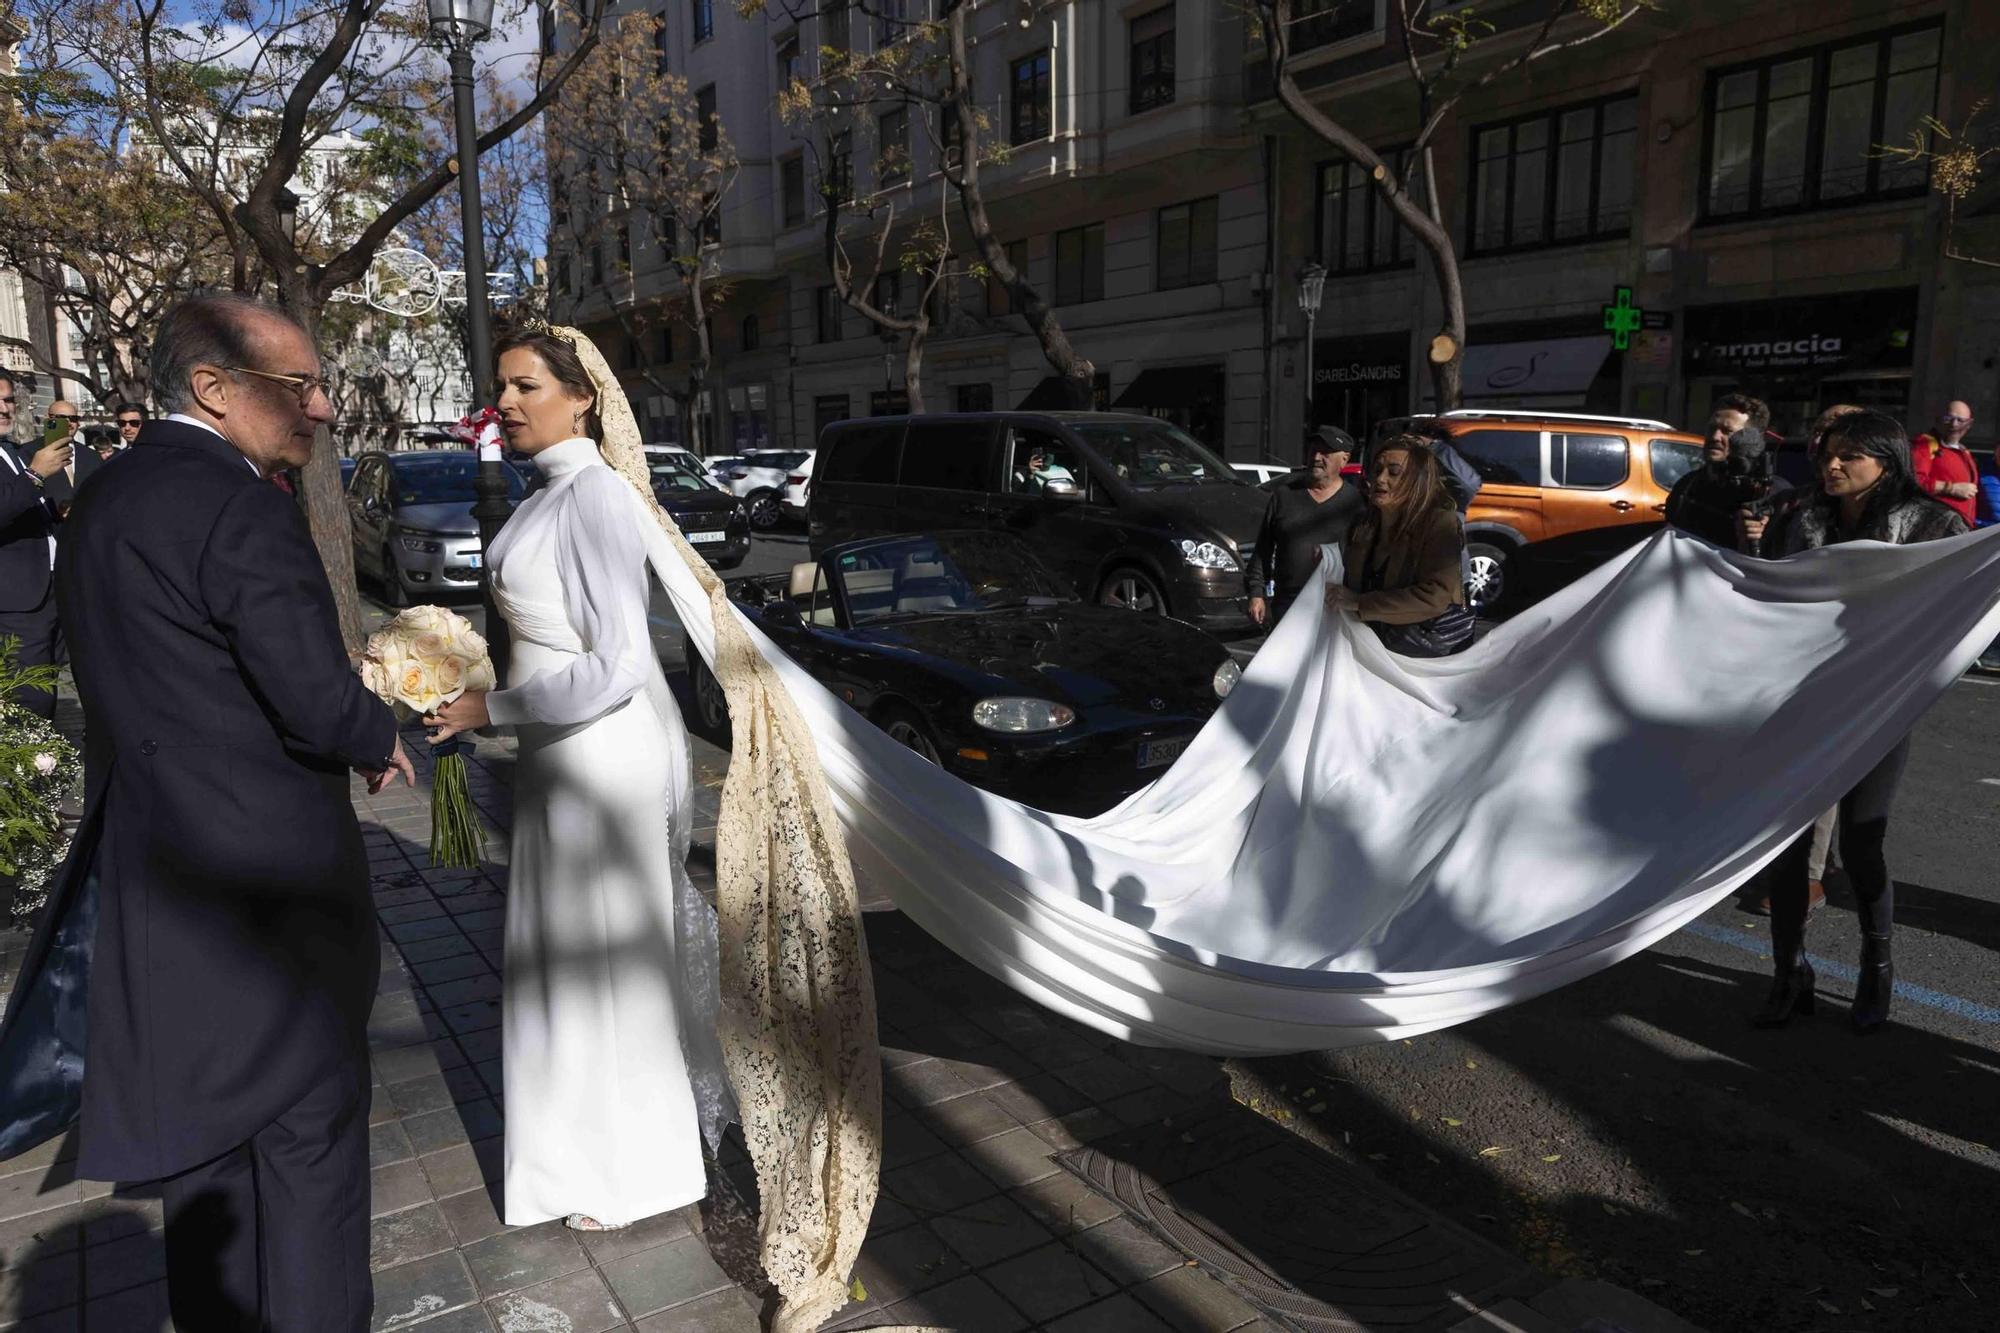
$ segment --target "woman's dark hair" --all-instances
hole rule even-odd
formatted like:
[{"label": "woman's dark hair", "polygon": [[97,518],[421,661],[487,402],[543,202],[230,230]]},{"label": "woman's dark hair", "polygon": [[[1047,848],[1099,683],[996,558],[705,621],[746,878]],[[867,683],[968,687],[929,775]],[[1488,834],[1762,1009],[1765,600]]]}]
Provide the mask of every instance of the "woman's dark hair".
[{"label": "woman's dark hair", "polygon": [[1444,483],[1443,470],[1429,441],[1420,434],[1404,433],[1389,437],[1374,447],[1371,463],[1371,473],[1389,453],[1406,452],[1409,461],[1385,505],[1378,507],[1377,517],[1382,537],[1393,543],[1402,542],[1433,509],[1456,511],[1456,507]]},{"label": "woman's dark hair", "polygon": [[575,396],[589,400],[592,405],[585,417],[584,430],[593,440],[602,440],[601,420],[597,408],[598,392],[575,349],[565,339],[545,330],[520,327],[501,332],[494,348],[496,377],[499,359],[511,350],[524,349],[534,352],[547,368],[552,378]]},{"label": "woman's dark hair", "polygon": [[[1842,414],[1827,426],[1820,455],[1824,457],[1843,447],[1878,460],[1883,468],[1883,477],[1868,493],[1859,527],[1861,531],[1880,531],[1886,524],[1887,516],[1894,508],[1915,501],[1931,501],[1916,480],[1907,433],[1898,420],[1878,411],[1863,409]],[[1831,510],[1837,502],[1822,490],[1815,503]]]}]

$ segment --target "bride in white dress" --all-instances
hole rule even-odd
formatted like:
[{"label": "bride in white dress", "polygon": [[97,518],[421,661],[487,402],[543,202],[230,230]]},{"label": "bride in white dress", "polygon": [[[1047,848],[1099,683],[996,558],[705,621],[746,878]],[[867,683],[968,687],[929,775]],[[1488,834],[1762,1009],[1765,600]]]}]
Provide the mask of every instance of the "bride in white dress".
[{"label": "bride in white dress", "polygon": [[648,533],[656,521],[630,483],[599,455],[593,384],[570,344],[551,332],[521,332],[500,341],[498,407],[510,446],[531,457],[547,483],[517,509],[489,551],[494,600],[513,635],[508,689],[466,694],[431,717],[434,739],[490,724],[512,727],[519,741],[505,943],[503,1042],[506,1223],[519,1226],[561,1217],[578,1230],[612,1229],[699,1200],[706,1192],[701,1142],[718,1134],[729,1109],[715,1028],[718,1003],[715,919],[685,874],[691,827],[689,746],[681,715],[664,679],[648,631]]}]

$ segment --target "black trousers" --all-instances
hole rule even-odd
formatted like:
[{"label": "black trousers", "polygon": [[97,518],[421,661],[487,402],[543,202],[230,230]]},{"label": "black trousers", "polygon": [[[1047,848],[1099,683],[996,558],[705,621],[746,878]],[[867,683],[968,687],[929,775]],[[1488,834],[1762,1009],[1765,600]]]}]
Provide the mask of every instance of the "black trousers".
[{"label": "black trousers", "polygon": [[[1893,920],[1894,894],[1884,850],[1892,804],[1909,756],[1910,740],[1906,737],[1841,800],[1839,819],[1840,855],[1858,902],[1858,912],[1862,933],[1888,938]],[[1774,941],[1782,968],[1787,942],[1801,939],[1809,907],[1809,865],[1812,834],[1809,829],[1770,865],[1769,876]]]},{"label": "black trousers", "polygon": [[[21,666],[61,665],[66,658],[53,592],[35,610],[0,612],[0,639],[11,637],[18,639],[17,664]],[[53,720],[57,697],[52,691],[36,690],[16,691],[12,701],[45,719]]]},{"label": "black trousers", "polygon": [[368,1089],[365,1060],[358,1055],[354,1064],[323,1082],[249,1141],[216,1159],[162,1182],[170,1309],[178,1328],[206,1333],[367,1333],[372,1313],[369,1216]]}]

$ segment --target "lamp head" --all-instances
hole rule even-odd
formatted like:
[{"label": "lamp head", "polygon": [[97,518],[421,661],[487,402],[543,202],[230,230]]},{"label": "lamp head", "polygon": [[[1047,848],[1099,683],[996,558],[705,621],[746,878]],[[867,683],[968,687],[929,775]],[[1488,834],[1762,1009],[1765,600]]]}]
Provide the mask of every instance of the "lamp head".
[{"label": "lamp head", "polygon": [[1298,299],[1301,310],[1309,315],[1317,312],[1322,301],[1327,271],[1325,267],[1315,262],[1309,262],[1300,269],[1298,277],[1299,286]]},{"label": "lamp head", "polygon": [[448,45],[474,42],[486,36],[491,30],[494,5],[492,0],[427,0],[427,9],[432,37]]},{"label": "lamp head", "polygon": [[297,217],[300,200],[299,196],[288,187],[280,186],[274,197],[274,204],[279,228],[289,241],[297,241]]}]

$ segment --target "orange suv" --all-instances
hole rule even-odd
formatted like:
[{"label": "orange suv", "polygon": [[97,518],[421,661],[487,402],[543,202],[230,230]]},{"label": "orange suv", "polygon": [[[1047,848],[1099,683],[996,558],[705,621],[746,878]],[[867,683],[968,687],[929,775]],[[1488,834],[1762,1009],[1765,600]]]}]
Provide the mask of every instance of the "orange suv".
[{"label": "orange suv", "polygon": [[1559,587],[1651,535],[1663,523],[1667,497],[1675,482],[1702,463],[1702,437],[1647,419],[1511,410],[1461,409],[1440,414],[1390,419],[1377,425],[1375,441],[1403,431],[1446,436],[1485,481],[1467,514],[1468,594],[1476,611],[1492,612],[1517,599],[1527,581]]}]

